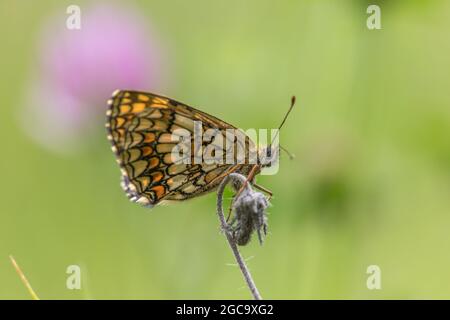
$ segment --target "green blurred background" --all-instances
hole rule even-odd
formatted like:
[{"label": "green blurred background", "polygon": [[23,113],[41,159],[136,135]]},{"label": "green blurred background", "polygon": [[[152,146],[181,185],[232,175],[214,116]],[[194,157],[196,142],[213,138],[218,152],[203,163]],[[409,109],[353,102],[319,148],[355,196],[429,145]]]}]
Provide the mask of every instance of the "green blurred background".
[{"label": "green blurred background", "polygon": [[[132,6],[148,19],[165,47],[166,84],[162,93],[200,108],[242,128],[275,128],[287,109],[291,95],[296,94],[298,103],[281,134],[281,143],[297,156],[292,162],[283,156],[278,175],[259,177],[258,182],[272,190],[274,195],[269,213],[269,234],[263,246],[254,241],[242,250],[264,299],[313,299],[450,298],[450,94],[450,2],[446,1],[230,1],[179,1],[118,2],[120,6]],[[119,186],[119,173],[103,127],[104,117],[99,118],[98,127],[89,137],[90,145],[70,154],[59,154],[37,144],[24,132],[19,120],[25,87],[34,64],[37,32],[49,15],[59,11],[64,18],[66,9],[74,1],[2,1],[0,16],[1,160],[2,178],[0,196],[0,299],[30,299],[29,295],[10,263],[8,255],[13,254],[41,299],[229,299],[250,297],[223,236],[219,233],[214,194],[181,203],[148,210],[128,201]],[[82,290],[66,289],[66,267],[73,264],[82,267]],[[366,7],[370,4],[381,5],[382,30],[368,30]],[[379,265],[382,273],[382,290],[368,290],[366,269],[369,265]],[[87,2],[76,2],[82,9]]]}]

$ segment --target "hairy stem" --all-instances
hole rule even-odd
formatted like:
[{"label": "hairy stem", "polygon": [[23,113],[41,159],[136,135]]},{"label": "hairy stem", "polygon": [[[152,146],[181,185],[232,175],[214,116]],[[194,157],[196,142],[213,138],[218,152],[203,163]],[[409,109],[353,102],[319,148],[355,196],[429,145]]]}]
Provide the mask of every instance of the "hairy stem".
[{"label": "hairy stem", "polygon": [[[225,233],[229,246],[231,249],[237,262],[249,289],[252,295],[255,300],[262,300],[262,298],[250,273],[250,272],[241,255],[239,251],[236,243],[232,235],[229,231],[230,227],[227,223],[223,211],[223,193],[226,185],[232,180],[238,181],[243,185],[247,179],[243,176],[236,173],[232,173],[225,177],[221,183],[218,189],[217,194],[217,212],[220,222],[222,231]],[[245,188],[250,188],[250,184],[246,182]]]}]

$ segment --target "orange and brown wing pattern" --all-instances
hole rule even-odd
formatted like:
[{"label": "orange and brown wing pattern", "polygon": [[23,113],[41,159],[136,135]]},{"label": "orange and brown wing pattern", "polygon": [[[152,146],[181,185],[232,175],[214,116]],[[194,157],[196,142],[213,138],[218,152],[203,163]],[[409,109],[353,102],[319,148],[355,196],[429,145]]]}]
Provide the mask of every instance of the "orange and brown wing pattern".
[{"label": "orange and brown wing pattern", "polygon": [[190,164],[174,162],[171,156],[172,151],[176,144],[172,141],[172,134],[178,129],[185,129],[193,134],[194,128],[194,121],[201,121],[204,129],[212,128],[224,131],[235,127],[217,118],[169,98],[149,93],[133,91],[116,91],[108,102],[107,121],[106,125],[109,139],[121,169],[122,177],[122,186],[131,200],[149,206],[153,206],[164,200],[182,200],[194,197],[213,190],[220,182],[222,177],[230,171],[248,171],[248,165],[210,164]]}]

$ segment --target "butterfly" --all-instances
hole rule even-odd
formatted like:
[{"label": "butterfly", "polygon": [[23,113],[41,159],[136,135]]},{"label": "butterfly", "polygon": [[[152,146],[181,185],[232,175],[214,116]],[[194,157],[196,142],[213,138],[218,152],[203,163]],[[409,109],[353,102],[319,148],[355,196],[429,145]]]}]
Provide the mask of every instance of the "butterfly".
[{"label": "butterfly", "polygon": [[[106,126],[109,140],[121,170],[122,178],[121,185],[130,200],[148,207],[152,207],[166,201],[181,201],[202,195],[214,191],[227,175],[234,172],[247,176],[250,183],[264,191],[271,193],[266,189],[254,183],[254,178],[266,164],[259,161],[250,164],[250,153],[258,149],[253,141],[242,132],[232,125],[213,116],[170,98],[151,93],[125,90],[116,90],[108,101],[107,119]],[[176,145],[174,138],[180,130],[194,134],[196,122],[201,124],[201,129],[205,131],[212,128],[225,142],[226,149],[224,153],[229,152],[231,148],[243,147],[245,151],[244,159],[235,163],[200,163],[193,161],[180,162],[173,159],[173,152]],[[272,160],[277,154],[277,150],[270,146],[259,151]],[[230,138],[225,132],[231,128],[245,137],[242,139]],[[193,141],[188,140],[189,157],[193,158],[197,155]],[[205,150],[214,145],[214,140],[200,142]],[[295,100],[293,99],[290,111]]]}]

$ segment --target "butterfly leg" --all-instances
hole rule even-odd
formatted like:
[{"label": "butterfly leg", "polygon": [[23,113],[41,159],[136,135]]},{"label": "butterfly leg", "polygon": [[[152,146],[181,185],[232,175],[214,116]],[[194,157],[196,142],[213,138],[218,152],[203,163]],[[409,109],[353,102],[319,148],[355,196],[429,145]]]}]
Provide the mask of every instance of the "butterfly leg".
[{"label": "butterfly leg", "polygon": [[264,187],[257,184],[253,184],[253,188],[254,187],[259,190],[268,194],[269,195],[268,200],[270,200],[271,199],[273,195],[272,191]]},{"label": "butterfly leg", "polygon": [[215,181],[223,178],[237,170],[240,166],[241,165],[234,165],[228,169],[223,173],[217,176],[211,180],[210,184],[213,184]]},{"label": "butterfly leg", "polygon": [[257,171],[259,168],[259,166],[258,165],[254,165],[250,171],[245,182],[243,183],[241,187],[235,195],[233,199],[232,203],[229,209],[229,212],[227,218],[227,222],[229,218],[230,218],[234,204],[235,201],[243,191],[249,182],[253,180]]},{"label": "butterfly leg", "polygon": [[236,199],[243,191],[249,182],[250,180],[251,182],[254,178],[258,169],[259,169],[259,165],[254,165],[250,171],[245,182],[242,185],[238,192],[236,193],[235,198]]}]

